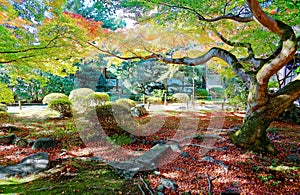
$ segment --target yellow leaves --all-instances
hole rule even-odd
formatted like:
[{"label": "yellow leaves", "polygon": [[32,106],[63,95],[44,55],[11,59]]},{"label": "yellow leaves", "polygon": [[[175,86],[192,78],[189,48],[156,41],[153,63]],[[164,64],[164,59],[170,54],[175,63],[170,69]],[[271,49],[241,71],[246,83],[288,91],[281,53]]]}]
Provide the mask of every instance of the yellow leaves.
[{"label": "yellow leaves", "polygon": [[118,58],[109,58],[108,61],[107,65],[108,67],[112,65],[112,64],[117,65],[123,64],[121,63],[125,60],[122,60]]}]

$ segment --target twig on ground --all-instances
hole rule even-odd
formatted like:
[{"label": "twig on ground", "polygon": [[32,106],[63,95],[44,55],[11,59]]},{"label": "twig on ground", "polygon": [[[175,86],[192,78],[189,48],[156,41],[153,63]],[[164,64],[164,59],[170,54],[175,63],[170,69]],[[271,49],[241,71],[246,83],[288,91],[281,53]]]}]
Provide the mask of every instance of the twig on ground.
[{"label": "twig on ground", "polygon": [[138,184],[138,188],[139,188],[143,195],[145,195],[145,193],[140,185],[141,184]]},{"label": "twig on ground", "polygon": [[151,195],[155,195],[154,194],[151,189],[150,189],[148,185],[140,175],[141,182],[142,181],[143,182],[146,188],[150,193]]},{"label": "twig on ground", "polygon": [[215,147],[208,146],[197,144],[185,144],[185,146],[194,146],[203,148],[208,149],[216,150],[223,151],[224,149],[223,148]]},{"label": "twig on ground", "polygon": [[211,190],[212,192],[212,180],[211,180],[209,175],[207,174],[204,175],[206,176],[208,183],[208,194],[210,195],[212,194]]},{"label": "twig on ground", "polygon": [[229,166],[225,165],[222,161],[216,160],[213,158],[209,156],[205,156],[207,157],[204,157],[200,160],[203,161],[208,162],[212,162],[212,163],[220,165],[224,170],[226,174],[227,172],[228,174],[228,170]]}]

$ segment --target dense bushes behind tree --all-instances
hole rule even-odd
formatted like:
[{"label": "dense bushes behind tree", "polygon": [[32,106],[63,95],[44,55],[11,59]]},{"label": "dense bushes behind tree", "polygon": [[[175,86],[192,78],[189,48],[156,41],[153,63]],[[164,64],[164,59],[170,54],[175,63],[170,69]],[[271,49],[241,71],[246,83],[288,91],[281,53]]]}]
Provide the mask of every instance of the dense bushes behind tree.
[{"label": "dense bushes behind tree", "polygon": [[195,91],[195,95],[200,98],[207,98],[205,97],[209,96],[209,92],[205,89],[198,89]]}]

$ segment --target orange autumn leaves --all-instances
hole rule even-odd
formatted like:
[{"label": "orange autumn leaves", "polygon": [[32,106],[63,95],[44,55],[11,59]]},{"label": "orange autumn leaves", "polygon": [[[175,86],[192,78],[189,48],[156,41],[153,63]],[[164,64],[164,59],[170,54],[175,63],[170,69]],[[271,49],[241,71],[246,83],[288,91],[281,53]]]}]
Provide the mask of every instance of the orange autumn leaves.
[{"label": "orange autumn leaves", "polygon": [[68,18],[74,21],[74,23],[82,29],[83,29],[87,30],[88,34],[85,34],[88,36],[92,38],[96,38],[97,37],[101,34],[104,33],[106,34],[111,31],[107,29],[102,29],[101,27],[103,24],[104,23],[100,21],[96,21],[92,19],[88,19],[79,14],[66,12],[63,12],[63,16]]}]

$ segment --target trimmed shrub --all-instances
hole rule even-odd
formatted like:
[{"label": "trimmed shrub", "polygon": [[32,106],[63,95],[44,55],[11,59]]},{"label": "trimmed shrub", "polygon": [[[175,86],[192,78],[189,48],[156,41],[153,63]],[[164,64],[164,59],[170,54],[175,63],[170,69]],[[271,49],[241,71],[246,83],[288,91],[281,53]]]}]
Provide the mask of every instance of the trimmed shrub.
[{"label": "trimmed shrub", "polygon": [[12,122],[12,119],[10,114],[5,111],[0,111],[0,126],[5,123],[9,123]]},{"label": "trimmed shrub", "polygon": [[175,102],[181,103],[188,102],[190,99],[188,95],[189,94],[183,93],[176,93],[172,95],[172,100]]},{"label": "trimmed shrub", "polygon": [[222,97],[223,96],[225,91],[224,88],[220,87],[212,87],[209,91],[212,96],[216,98]]},{"label": "trimmed shrub", "polygon": [[84,112],[88,110],[90,106],[90,102],[88,100],[87,102],[86,96],[87,98],[90,94],[95,93],[92,89],[86,88],[81,88],[71,91],[71,92],[69,96],[69,100],[73,103],[72,104],[73,111],[78,112]]},{"label": "trimmed shrub", "polygon": [[91,105],[101,105],[108,101],[110,101],[110,97],[107,93],[93,92],[94,93],[90,93],[86,98],[87,100],[90,104]]},{"label": "trimmed shrub", "polygon": [[118,105],[122,105],[127,107],[128,108],[135,107],[136,105],[135,101],[134,101],[130,99],[123,98],[116,100],[115,104]]},{"label": "trimmed shrub", "polygon": [[7,103],[9,104],[14,103],[14,95],[11,89],[4,83],[1,83],[0,81],[0,104],[1,102],[3,103]]},{"label": "trimmed shrub", "polygon": [[43,98],[43,99],[42,103],[45,104],[49,104],[51,101],[59,99],[63,99],[68,100],[68,96],[62,93],[51,93],[47,95]]},{"label": "trimmed shrub", "polygon": [[149,96],[146,98],[147,102],[154,103],[162,103],[163,101],[161,97],[157,97]]},{"label": "trimmed shrub", "polygon": [[195,95],[198,96],[200,96],[200,99],[202,97],[206,97],[210,94],[209,93],[206,89],[198,89],[195,91]]},{"label": "trimmed shrub", "polygon": [[75,99],[75,102],[77,98],[80,97],[86,97],[90,95],[91,93],[95,93],[95,91],[89,88],[77,88],[79,89],[72,90],[69,96],[69,100],[73,102]]},{"label": "trimmed shrub", "polygon": [[71,101],[64,99],[58,99],[51,101],[48,105],[48,107],[52,110],[58,111],[61,115],[61,117],[70,117],[72,116],[71,107],[72,104]]},{"label": "trimmed shrub", "polygon": [[7,112],[8,109],[6,105],[5,104],[1,104],[0,102],[0,111]]},{"label": "trimmed shrub", "polygon": [[97,117],[102,128],[106,135],[110,137],[116,134],[119,135],[125,135],[128,137],[133,137],[133,136],[128,130],[127,122],[130,127],[134,126],[133,125],[132,122],[132,118],[130,113],[130,109],[127,108],[127,105],[116,105],[118,104],[108,102],[107,104],[103,105],[96,106],[96,109]]}]

